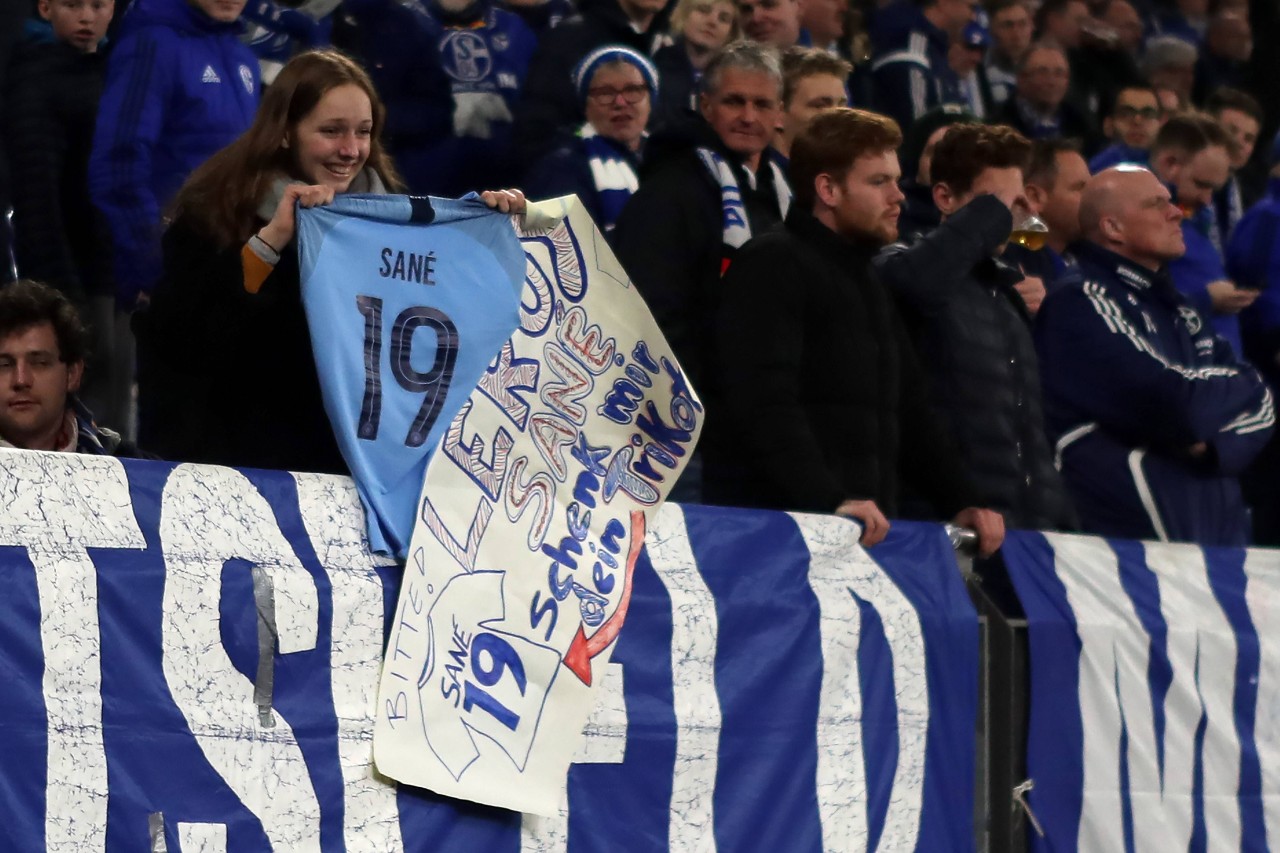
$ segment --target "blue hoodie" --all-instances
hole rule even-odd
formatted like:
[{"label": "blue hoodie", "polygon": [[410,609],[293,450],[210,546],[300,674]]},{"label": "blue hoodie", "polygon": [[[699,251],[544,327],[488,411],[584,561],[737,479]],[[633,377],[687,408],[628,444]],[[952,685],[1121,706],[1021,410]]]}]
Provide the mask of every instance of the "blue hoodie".
[{"label": "blue hoodie", "polygon": [[528,67],[538,39],[518,15],[496,6],[491,0],[477,0],[460,12],[452,15],[430,0],[344,0],[341,14],[355,18],[361,34],[355,49],[387,106],[387,144],[410,194],[450,197],[514,182],[512,118],[524,91]]},{"label": "blue hoodie", "polygon": [[260,89],[258,64],[253,52],[239,40],[240,23],[218,23],[184,0],[138,0],[128,12],[108,64],[105,87],[100,104],[89,170],[90,198],[108,220],[114,243],[114,265],[119,305],[132,308],[140,292],[150,292],[161,273],[160,242],[162,213],[192,170],[236,138],[252,124]]},{"label": "blue hoodie", "polygon": [[[1208,284],[1228,279],[1222,255],[1210,237],[1210,230],[1214,225],[1213,211],[1207,206],[1199,209],[1193,216],[1183,219],[1181,226],[1186,250],[1182,256],[1169,262],[1168,270],[1175,286],[1204,318],[1208,319],[1214,331],[1229,343],[1237,357],[1242,357],[1243,353],[1239,316],[1235,314],[1220,314],[1214,310],[1211,296],[1207,288]],[[1171,190],[1176,203],[1176,191]]]},{"label": "blue hoodie", "polygon": [[873,48],[872,76],[878,111],[894,118],[905,131],[915,119],[932,109],[944,104],[964,104],[959,80],[948,63],[948,35],[928,20],[921,8],[909,0],[896,0],[877,12],[871,26],[870,34]]}]

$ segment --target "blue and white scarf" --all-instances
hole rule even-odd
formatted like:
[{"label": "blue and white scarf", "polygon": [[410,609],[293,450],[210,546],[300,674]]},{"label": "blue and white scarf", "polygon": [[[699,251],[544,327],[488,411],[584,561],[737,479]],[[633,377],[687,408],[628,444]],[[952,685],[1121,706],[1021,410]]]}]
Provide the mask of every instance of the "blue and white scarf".
[{"label": "blue and white scarf", "polygon": [[[715,181],[720,185],[722,200],[723,244],[736,250],[753,237],[737,179],[730,164],[718,153],[708,148],[698,148],[697,153]],[[792,193],[783,171],[772,158],[763,158],[773,173],[773,184],[781,217],[785,218],[790,205]],[[722,265],[722,275],[727,265],[727,260]],[[754,177],[748,170],[748,175],[754,183]]]},{"label": "blue and white scarf", "polygon": [[1232,231],[1243,215],[1244,207],[1238,178],[1233,175],[1223,189],[1214,195],[1214,199],[1210,206],[1213,210],[1213,220],[1209,235],[1215,248],[1222,254]]},{"label": "blue and white scarf", "polygon": [[619,144],[609,138],[598,135],[590,124],[585,124],[579,132],[599,202],[599,217],[597,224],[605,234],[610,234],[613,230],[625,204],[638,187],[638,179],[635,169],[635,158],[623,151]]}]

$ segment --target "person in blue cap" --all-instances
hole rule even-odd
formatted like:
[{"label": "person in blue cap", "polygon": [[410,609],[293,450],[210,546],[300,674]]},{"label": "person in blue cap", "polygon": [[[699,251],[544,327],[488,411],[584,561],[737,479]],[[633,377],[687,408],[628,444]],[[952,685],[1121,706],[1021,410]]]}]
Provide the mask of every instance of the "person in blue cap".
[{"label": "person in blue cap", "polygon": [[637,51],[621,45],[607,45],[588,54],[573,71],[573,83],[582,103],[587,121],[571,136],[540,161],[526,174],[525,190],[532,198],[544,198],[576,194],[606,236],[611,234],[624,206],[639,185],[637,173],[647,133],[646,128],[659,88],[658,72],[652,62]]},{"label": "person in blue cap", "polygon": [[622,44],[650,57],[671,40],[666,31],[670,10],[666,0],[579,0],[576,13],[542,35],[530,61],[520,103],[515,111],[514,138],[520,141],[519,153],[524,165],[532,164],[551,149],[559,134],[576,126],[582,121],[581,102],[572,84],[572,71],[585,56],[600,47],[613,44]]}]

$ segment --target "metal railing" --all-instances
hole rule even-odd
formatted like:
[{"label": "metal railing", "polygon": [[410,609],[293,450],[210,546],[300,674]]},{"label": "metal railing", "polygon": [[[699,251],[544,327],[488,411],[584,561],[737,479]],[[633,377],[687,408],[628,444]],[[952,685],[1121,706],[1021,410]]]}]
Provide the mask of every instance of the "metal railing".
[{"label": "metal railing", "polygon": [[975,565],[977,534],[972,530],[946,524],[946,532],[956,552],[958,565],[979,618],[979,702],[976,731],[975,776],[975,844],[979,853],[1022,853],[1030,848],[1028,833],[1037,823],[1024,798],[1034,782],[1026,777],[1025,751],[1029,706],[1029,650],[1025,618],[1012,591],[998,556]]}]

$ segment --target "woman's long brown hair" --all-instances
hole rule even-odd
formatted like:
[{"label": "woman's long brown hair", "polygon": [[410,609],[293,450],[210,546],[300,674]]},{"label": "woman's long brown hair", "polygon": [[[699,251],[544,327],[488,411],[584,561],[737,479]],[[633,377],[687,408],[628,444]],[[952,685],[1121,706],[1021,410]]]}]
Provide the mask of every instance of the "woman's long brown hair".
[{"label": "woman's long brown hair", "polygon": [[356,85],[370,97],[373,121],[370,152],[364,167],[374,171],[389,190],[397,191],[403,186],[379,138],[385,122],[385,110],[366,72],[353,60],[334,50],[307,51],[292,58],[265,92],[252,126],[231,144],[222,149],[194,171],[178,193],[173,204],[173,215],[193,217],[223,249],[245,242],[256,229],[258,206],[275,179],[281,175],[297,177],[293,152],[281,144],[330,90],[345,85]]}]

